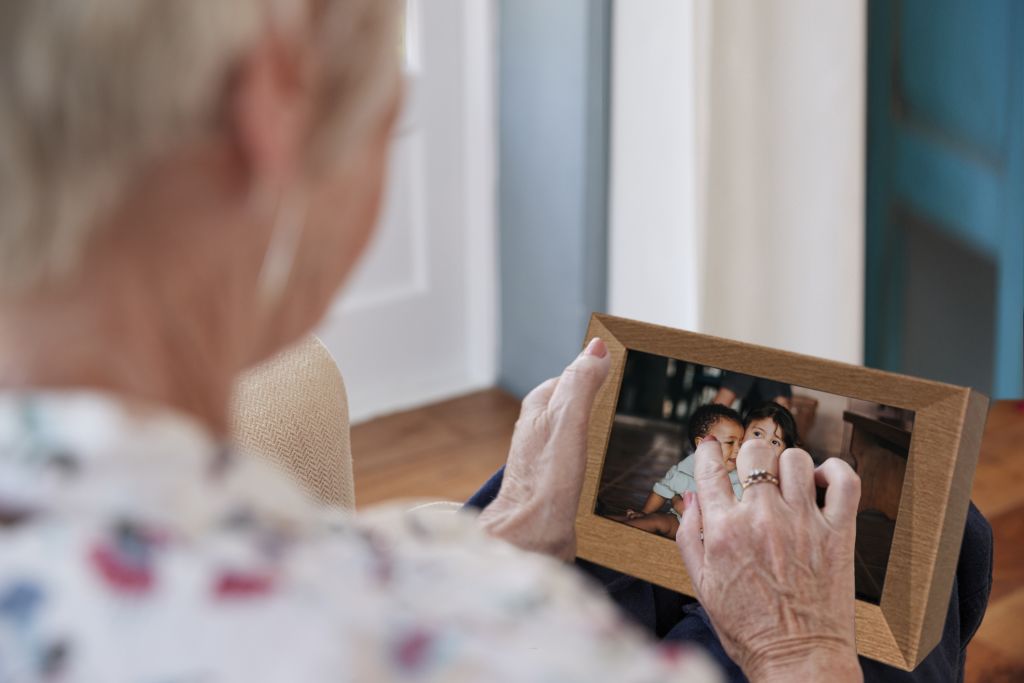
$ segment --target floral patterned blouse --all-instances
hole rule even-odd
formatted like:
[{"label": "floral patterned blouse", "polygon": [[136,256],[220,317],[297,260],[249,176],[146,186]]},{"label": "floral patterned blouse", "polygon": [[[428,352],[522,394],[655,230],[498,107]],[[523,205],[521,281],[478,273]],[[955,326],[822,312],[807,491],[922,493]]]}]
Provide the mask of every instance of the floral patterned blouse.
[{"label": "floral patterned blouse", "polygon": [[307,499],[284,474],[259,459],[236,455],[189,418],[168,411],[137,408],[98,393],[0,394],[0,681],[190,683],[221,681],[470,681],[647,682],[720,680],[708,659],[698,652],[655,644],[625,622],[614,606],[570,567],[483,536],[471,515],[427,513],[393,507],[355,516],[329,511]]}]

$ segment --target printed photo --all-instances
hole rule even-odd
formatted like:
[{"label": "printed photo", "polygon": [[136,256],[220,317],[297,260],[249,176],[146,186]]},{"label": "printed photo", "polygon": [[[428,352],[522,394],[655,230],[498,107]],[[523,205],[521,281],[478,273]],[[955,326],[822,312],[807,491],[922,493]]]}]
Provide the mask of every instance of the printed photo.
[{"label": "printed photo", "polygon": [[877,604],[881,598],[909,453],[914,419],[913,411],[863,401],[749,375],[631,350],[628,354],[598,494],[596,513],[648,533],[674,538],[678,529],[682,493],[697,490],[694,478],[694,449],[711,435],[721,443],[723,461],[737,498],[742,498],[743,488],[736,471],[736,460],[741,444],[752,439],[765,440],[778,455],[791,446],[807,450],[817,465],[833,456],[847,461],[862,478],[862,495],[858,511],[855,567],[857,598]]}]

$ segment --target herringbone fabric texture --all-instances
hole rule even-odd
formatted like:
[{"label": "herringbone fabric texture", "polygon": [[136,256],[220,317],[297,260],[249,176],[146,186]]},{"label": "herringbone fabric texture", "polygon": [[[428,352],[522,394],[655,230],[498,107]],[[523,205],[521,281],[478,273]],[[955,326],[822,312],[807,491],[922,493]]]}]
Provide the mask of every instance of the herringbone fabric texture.
[{"label": "herringbone fabric texture", "polygon": [[233,430],[240,450],[266,458],[290,472],[307,492],[323,503],[349,510],[355,508],[347,400],[342,377],[331,355],[319,340],[313,335],[246,373],[239,382],[233,400]]}]

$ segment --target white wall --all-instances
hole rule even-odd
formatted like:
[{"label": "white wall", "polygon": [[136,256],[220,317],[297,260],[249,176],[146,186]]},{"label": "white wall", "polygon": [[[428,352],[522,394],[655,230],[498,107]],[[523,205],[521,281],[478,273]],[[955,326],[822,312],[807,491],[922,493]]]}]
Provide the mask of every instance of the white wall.
[{"label": "white wall", "polygon": [[814,0],[682,0],[616,4],[614,41],[609,302],[611,312],[849,362],[863,362],[863,289],[866,7],[863,0],[829,4]]},{"label": "white wall", "polygon": [[700,327],[700,304],[702,292],[701,262],[703,219],[699,186],[704,172],[700,150],[699,118],[697,37],[701,34],[695,3],[676,0],[646,0],[642,2],[618,2],[613,10],[610,114],[608,293],[609,313],[672,326],[694,329]]},{"label": "white wall", "polygon": [[708,180],[704,329],[711,333],[851,362],[863,361],[865,85],[866,73],[866,10],[863,1],[776,0],[754,3],[729,0],[715,3],[712,30]]}]

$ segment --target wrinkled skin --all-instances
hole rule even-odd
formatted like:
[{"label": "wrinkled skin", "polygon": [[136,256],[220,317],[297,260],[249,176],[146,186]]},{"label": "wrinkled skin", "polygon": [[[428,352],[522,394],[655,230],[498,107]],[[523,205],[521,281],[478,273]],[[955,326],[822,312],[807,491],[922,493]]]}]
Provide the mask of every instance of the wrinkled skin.
[{"label": "wrinkled skin", "polygon": [[[856,511],[860,493],[860,480],[845,462],[831,458],[815,470],[809,454],[799,449],[786,449],[778,458],[765,442],[756,440],[743,444],[737,463],[741,482],[756,468],[778,474],[780,486],[762,482],[746,488],[742,500],[736,501],[722,463],[720,445],[711,440],[698,447],[695,471],[699,494],[683,496],[684,513],[676,539],[698,597],[709,614],[724,648],[752,680],[810,680],[825,676],[830,680],[861,680],[855,652],[853,565]],[[825,507],[817,508],[814,484],[827,488]]]},{"label": "wrinkled skin", "polygon": [[487,531],[523,549],[570,560],[575,556],[575,521],[586,463],[587,427],[593,402],[609,371],[610,361],[606,346],[601,340],[595,338],[559,377],[547,380],[532,391],[523,399],[520,417],[515,426],[509,455],[499,496],[480,514],[480,522]]}]

